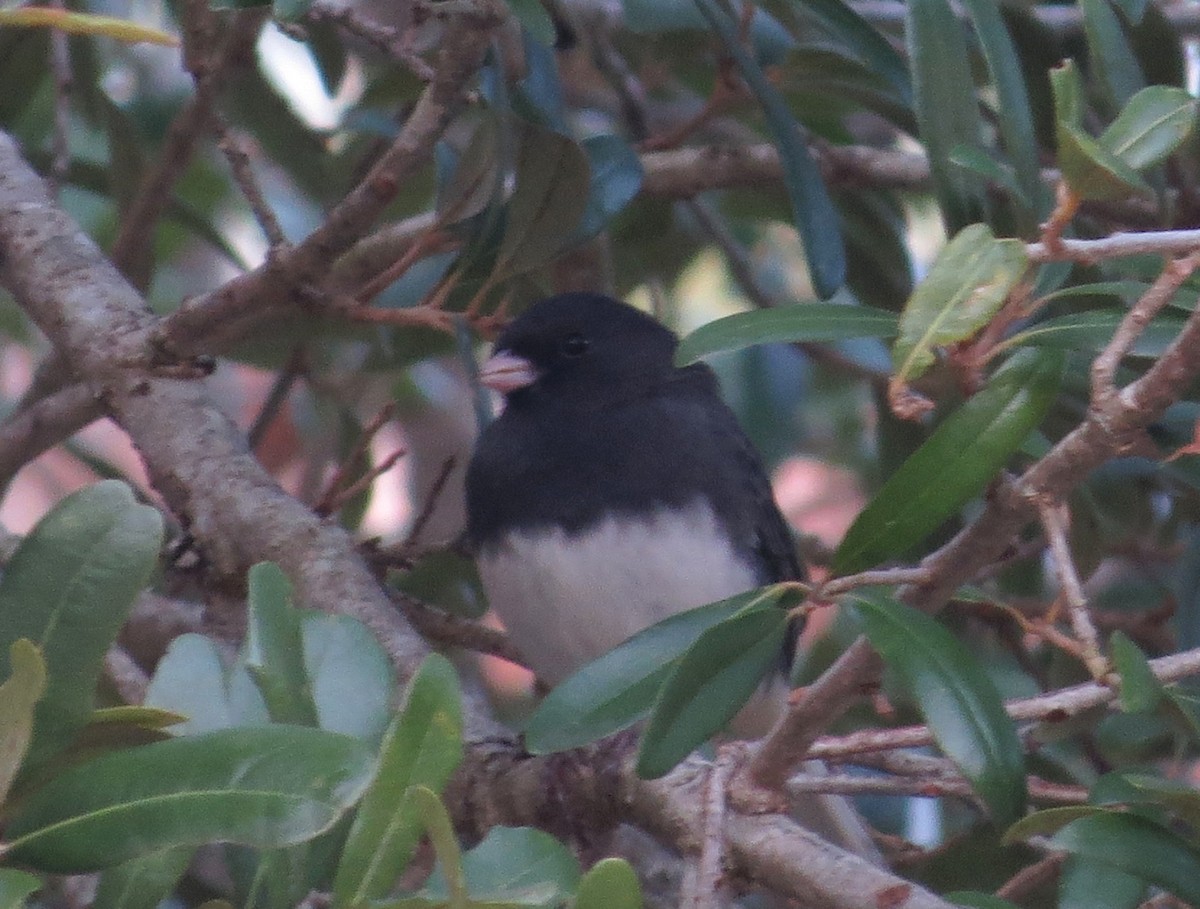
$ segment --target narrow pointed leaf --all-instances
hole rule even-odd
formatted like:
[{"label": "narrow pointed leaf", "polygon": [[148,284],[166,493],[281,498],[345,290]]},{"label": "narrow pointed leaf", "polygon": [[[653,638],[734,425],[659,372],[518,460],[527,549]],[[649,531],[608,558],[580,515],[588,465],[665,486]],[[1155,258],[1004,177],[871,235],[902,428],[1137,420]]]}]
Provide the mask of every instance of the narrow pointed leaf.
[{"label": "narrow pointed leaf", "polygon": [[1145,77],[1119,18],[1107,0],[1080,0],[1084,30],[1090,52],[1089,59],[1112,110],[1120,110],[1132,96],[1145,87]]},{"label": "narrow pointed leaf", "polygon": [[6,858],[51,872],[73,874],[101,869],[168,848],[227,841],[269,849],[302,842],[326,830],[357,800],[369,781],[373,763],[371,753],[356,739],[311,728],[276,725],[223,731],[176,739],[111,753],[61,773],[23,803],[6,830]]},{"label": "narrow pointed leaf", "polygon": [[1063,865],[1058,888],[1058,909],[1134,909],[1142,903],[1147,885],[1145,881],[1111,866],[1075,855],[1067,858]]},{"label": "narrow pointed leaf", "polygon": [[1069,824],[1052,837],[1049,845],[1116,868],[1169,891],[1189,903],[1200,904],[1200,855],[1186,840],[1143,817],[1126,813],[1106,813],[1082,818]]},{"label": "narrow pointed leaf", "polygon": [[1067,825],[1081,818],[1088,817],[1098,814],[1110,812],[1114,809],[1092,805],[1071,805],[1044,809],[1030,813],[1014,823],[1005,831],[1002,841],[1003,845],[1009,845],[1039,836],[1048,836],[1057,832]]},{"label": "narrow pointed leaf", "polygon": [[899,323],[899,335],[893,347],[894,372],[893,383],[907,383],[922,374],[934,361],[936,348],[969,339],[990,320],[1025,273],[1028,263],[1024,243],[1014,239],[997,239],[986,224],[974,224],[961,230],[942,250],[925,280],[920,283],[906,304]]},{"label": "narrow pointed leaf", "polygon": [[69,33],[105,36],[126,43],[150,43],[167,46],[178,46],[180,39],[162,31],[124,19],[76,12],[50,7],[27,6],[19,8],[0,10],[0,27],[35,27],[52,28]]},{"label": "narrow pointed leaf", "polygon": [[960,23],[946,0],[911,0],[906,5],[906,33],[914,83],[916,113],[920,137],[928,155],[935,192],[948,234],[982,218],[986,208],[984,181],[950,164],[950,154],[958,145],[982,149],[981,122],[965,37]]},{"label": "narrow pointed leaf", "polygon": [[893,474],[852,524],[834,556],[834,572],[847,575],[911,551],[970,499],[982,491],[1041,420],[1057,392],[1065,359],[1059,352],[1020,351],[994,376],[986,387],[949,416],[921,446]]},{"label": "narrow pointed leaf", "polygon": [[69,496],[44,517],[19,546],[0,580],[0,677],[8,672],[8,646],[23,637],[40,646],[48,677],[45,693],[37,705],[29,760],[35,762],[64,746],[90,719],[94,690],[107,652],[134,601],[155,568],[162,535],[162,517],[156,510],[138,503],[126,483],[105,480]]},{"label": "narrow pointed leaf", "polygon": [[1016,728],[990,678],[967,649],[945,627],[932,618],[883,594],[856,596],[853,601],[864,622],[866,635],[888,665],[903,681],[942,751],[957,765],[989,807],[996,824],[1007,825],[1022,815],[1027,798],[1023,749]]},{"label": "narrow pointed leaf", "polygon": [[300,613],[293,606],[291,600],[291,583],[275,563],[263,562],[252,566],[248,579],[248,624],[245,648],[245,664],[257,684],[274,722],[317,726],[317,717],[309,679],[304,664]]},{"label": "narrow pointed leaf", "polygon": [[678,365],[686,365],[712,353],[736,350],[759,344],[779,342],[826,342],[868,337],[885,338],[894,336],[898,332],[896,314],[871,307],[830,303],[807,302],[727,316],[706,324],[683,339],[676,351],[675,360]]},{"label": "narrow pointed leaf", "polygon": [[3,804],[22,764],[32,736],[35,705],[42,696],[46,685],[46,667],[39,651],[29,640],[21,638],[10,645],[10,661],[11,675],[0,687],[0,804]]},{"label": "narrow pointed leaf", "polygon": [[594,237],[635,197],[642,184],[643,172],[640,159],[635,150],[622,138],[612,135],[601,135],[587,138],[582,143],[589,162],[590,179],[586,206],[580,221],[563,246],[570,247]]},{"label": "narrow pointed leaf", "polygon": [[526,748],[533,754],[551,753],[581,746],[632,724],[649,710],[663,682],[674,663],[706,629],[735,614],[752,599],[747,595],[704,606],[675,615],[633,636],[612,650],[582,667],[552,690],[538,707],[525,729]]},{"label": "narrow pointed leaf", "polygon": [[649,780],[666,774],[696,748],[725,726],[748,701],[769,674],[780,671],[784,642],[788,624],[788,612],[774,606],[764,605],[741,613],[705,631],[674,667],[665,681],[654,706],[639,748],[636,766],[638,775]]},{"label": "narrow pointed leaf", "polygon": [[794,223],[801,238],[814,288],[822,300],[831,297],[845,282],[846,264],[844,247],[839,227],[839,217],[808,148],[803,134],[784,98],[772,84],[758,63],[745,49],[738,33],[738,26],[716,0],[694,0],[697,7],[732,58],[740,73],[762,107],[779,153],[785,182],[790,198]]},{"label": "narrow pointed leaf", "polygon": [[[1001,14],[1000,3],[995,0],[962,0],[973,23],[995,88],[998,103],[999,127],[1006,152],[1015,172],[1020,194],[1033,208],[1028,214],[1035,217],[1043,215],[1048,207],[1048,195],[1041,180],[1037,143],[1030,100],[1017,52]],[[1031,219],[1030,227],[1036,226]]]},{"label": "narrow pointed leaf", "polygon": [[411,682],[404,705],[383,740],[377,771],[354,819],[333,884],[335,907],[351,906],[386,895],[411,858],[424,828],[418,805],[411,798],[412,787],[423,786],[436,792],[441,790],[462,759],[462,727],[461,700],[455,671],[449,662],[437,654],[427,658]]},{"label": "narrow pointed leaf", "polygon": [[[1045,320],[1012,336],[1006,343],[1012,346],[1032,346],[1068,350],[1086,350],[1099,352],[1110,342],[1117,328],[1126,317],[1128,311],[1124,309],[1100,309],[1065,315]],[[1129,351],[1131,356],[1158,357],[1176,337],[1186,321],[1184,317],[1176,312],[1159,313],[1146,328]]]},{"label": "narrow pointed leaf", "polygon": [[1156,85],[1142,90],[1129,100],[1118,116],[1100,137],[1099,144],[1134,170],[1143,170],[1163,161],[1185,141],[1195,126],[1198,101],[1184,90],[1170,86]]},{"label": "narrow pointed leaf", "polygon": [[461,849],[457,841],[450,817],[438,794],[426,787],[416,786],[411,789],[411,797],[437,857],[439,868],[446,883],[451,907],[465,906],[469,895],[464,872]]}]

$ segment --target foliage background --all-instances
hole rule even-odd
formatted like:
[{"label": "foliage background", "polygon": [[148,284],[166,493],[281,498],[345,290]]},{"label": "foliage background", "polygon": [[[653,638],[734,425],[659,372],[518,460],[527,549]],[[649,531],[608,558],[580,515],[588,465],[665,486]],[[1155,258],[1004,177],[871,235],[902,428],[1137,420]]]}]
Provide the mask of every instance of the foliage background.
[{"label": "foliage background", "polygon": [[[6,902],[154,904],[163,898],[282,906],[329,898],[336,904],[636,905],[629,867],[592,864],[618,821],[650,834],[692,905],[715,905],[727,891],[773,890],[814,906],[1200,904],[1194,775],[1197,620],[1196,376],[1200,369],[1194,67],[1196,12],[1189,4],[1096,0],[1075,3],[783,0],[734,7],[720,0],[417,0],[394,3],[181,3],[0,8],[0,259],[4,287],[0,469],[9,560],[0,588],[0,635],[9,651],[0,714]],[[639,778],[671,729],[691,745],[708,735],[660,705],[640,751],[623,735],[562,755],[528,757],[481,695],[470,651],[519,660],[501,633],[486,625],[469,561],[452,543],[461,527],[461,467],[486,401],[472,378],[475,354],[506,315],[549,291],[603,289],[650,309],[685,336],[680,358],[708,357],[767,461],[860,517],[802,542],[814,575],[804,694],[761,749],[690,758],[657,780]],[[887,833],[884,868],[832,849],[768,808],[786,778],[791,788],[868,794],[867,816]],[[694,703],[716,664],[753,683],[755,668],[719,646],[729,624],[672,641],[671,704]],[[629,680],[605,675],[578,700],[550,698],[590,742]],[[705,615],[780,634],[780,588]],[[911,843],[914,796],[936,798],[936,826]],[[431,646],[457,654],[466,694],[446,662],[425,659]],[[35,511],[79,485],[86,487],[34,526]],[[807,753],[831,765],[827,777],[797,771]],[[530,704],[494,697],[511,720]],[[648,898],[676,902],[673,882]]]}]

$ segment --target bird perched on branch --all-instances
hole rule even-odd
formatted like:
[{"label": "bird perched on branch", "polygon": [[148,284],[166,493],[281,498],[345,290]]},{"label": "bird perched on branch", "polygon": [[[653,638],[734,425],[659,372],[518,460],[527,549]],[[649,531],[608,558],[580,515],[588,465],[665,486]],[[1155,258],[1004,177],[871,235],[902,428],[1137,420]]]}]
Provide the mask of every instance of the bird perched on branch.
[{"label": "bird perched on branch", "polygon": [[[482,433],[467,472],[468,534],[489,601],[504,623],[511,638],[542,682],[553,685],[637,632],[676,613],[775,582],[803,578],[786,522],[778,510],[761,460],[721,396],[715,376],[706,365],[674,366],[675,336],[657,321],[628,305],[598,294],[572,292],[535,303],[503,331],[481,373],[482,384],[505,395],[504,411]],[[843,799],[821,795],[805,813],[809,825],[854,849],[870,842],[860,821]],[[744,737],[763,735],[786,702],[785,672],[791,644],[776,679],[736,719],[733,730]]]}]

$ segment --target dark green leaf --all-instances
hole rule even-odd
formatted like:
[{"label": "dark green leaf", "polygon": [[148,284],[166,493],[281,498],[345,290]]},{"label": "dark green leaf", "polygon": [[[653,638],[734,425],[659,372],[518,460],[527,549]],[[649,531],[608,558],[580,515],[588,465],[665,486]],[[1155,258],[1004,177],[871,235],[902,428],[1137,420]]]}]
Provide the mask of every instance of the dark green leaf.
[{"label": "dark green leaf", "polygon": [[845,50],[868,70],[877,74],[887,82],[893,95],[906,106],[911,107],[913,102],[913,92],[908,70],[902,58],[889,41],[854,9],[842,0],[806,0],[802,5],[782,0],[775,2],[767,1],[763,6],[776,15],[798,40],[805,32],[797,19],[801,16],[811,17]]},{"label": "dark green leaf", "polygon": [[261,562],[251,567],[248,578],[248,621],[245,645],[245,664],[257,684],[273,722],[317,726],[317,718],[310,681],[305,669],[299,612],[293,606],[291,600],[291,584],[280,568],[272,562]]},{"label": "dark green leaf", "polygon": [[709,26],[719,38],[762,107],[778,150],[791,203],[794,223],[800,235],[814,289],[823,300],[831,296],[845,283],[846,263],[838,216],[799,127],[785,101],[769,80],[756,60],[746,52],[739,37],[737,24],[715,0],[694,0]]},{"label": "dark green leaf", "polygon": [[1015,47],[1002,17],[998,0],[963,0],[963,5],[970,15],[994,84],[998,105],[1000,135],[1014,170],[1020,191],[1018,199],[1024,198],[1031,208],[1027,215],[1027,228],[1036,228],[1036,218],[1048,212],[1049,198],[1041,178],[1038,149],[1029,96]]},{"label": "dark green leaf", "polygon": [[164,849],[216,842],[234,842],[268,849],[305,841],[328,829],[358,798],[370,780],[373,764],[371,753],[355,739],[306,727],[272,726],[227,730],[181,738],[111,753],[61,773],[23,803],[6,831],[9,858],[50,872],[75,874],[104,868]]},{"label": "dark green leaf", "polygon": [[1120,801],[1161,806],[1181,818],[1191,827],[1200,829],[1200,791],[1188,783],[1142,774],[1126,773],[1120,775],[1120,779],[1133,790],[1121,796]]},{"label": "dark green leaf", "polygon": [[1013,239],[996,239],[988,225],[973,224],[958,232],[940,253],[926,278],[917,287],[905,305],[899,324],[899,335],[893,347],[894,383],[907,383],[919,376],[935,361],[935,349],[969,339],[989,321],[1025,273],[1028,263],[1024,242]]},{"label": "dark green leaf", "polygon": [[116,481],[104,481],[70,495],[44,517],[18,547],[0,581],[0,675],[9,673],[8,647],[19,638],[27,638],[40,646],[49,676],[45,694],[38,704],[29,761],[39,760],[66,744],[87,723],[93,708],[93,693],[107,652],[134,601],[155,568],[162,535],[162,519],[157,510],[138,503],[127,485]]},{"label": "dark green leaf", "polygon": [[436,206],[438,224],[446,225],[454,224],[471,218],[483,211],[497,196],[501,188],[499,180],[499,131],[495,117],[480,117],[461,154],[455,158],[451,152],[450,157],[454,162],[448,177],[439,181]]},{"label": "dark green leaf", "polygon": [[896,470],[851,526],[833,558],[836,574],[848,574],[909,552],[985,487],[1038,424],[1056,395],[1064,362],[1062,355],[1023,351],[1015,355],[980,392],[949,416],[925,443]]},{"label": "dark green leaf", "polygon": [[526,747],[533,754],[561,751],[581,746],[632,724],[650,708],[664,680],[675,663],[706,630],[759,602],[765,596],[777,603],[784,588],[769,588],[765,591],[751,591],[726,600],[676,614],[634,635],[612,650],[581,668],[551,691],[531,718],[525,732]]},{"label": "dark green leaf", "polygon": [[1149,192],[1150,188],[1135,170],[1081,130],[1060,126],[1058,132],[1058,161],[1064,179],[1074,192],[1085,199],[1101,201],[1121,199],[1138,192]]},{"label": "dark green leaf", "polygon": [[1163,161],[1183,143],[1194,128],[1197,111],[1197,100],[1182,89],[1157,84],[1142,90],[1129,100],[1118,116],[1100,137],[1099,144],[1136,171],[1143,170]]},{"label": "dark green leaf", "polygon": [[897,333],[897,317],[893,313],[869,307],[835,303],[807,302],[731,315],[708,323],[683,339],[676,350],[675,362],[682,366],[714,353],[741,349],[758,344],[777,342],[825,342],[867,337],[888,338]]},{"label": "dark green leaf", "polygon": [[768,675],[779,671],[788,621],[787,612],[774,604],[764,604],[747,610],[705,631],[672,669],[656,700],[639,748],[636,767],[639,776],[650,779],[664,775],[727,724],[748,701]]},{"label": "dark green leaf", "polygon": [[950,164],[950,154],[957,147],[982,148],[980,116],[962,26],[946,0],[911,0],[906,5],[906,32],[913,76],[919,132],[929,159],[934,187],[947,232],[952,233],[981,218],[986,209],[984,181]]},{"label": "dark green leaf", "polygon": [[1011,165],[997,160],[983,149],[960,145],[955,147],[950,154],[951,162],[975,173],[1007,191],[1016,199],[1027,207],[1032,207],[1031,201],[1017,181],[1016,175]]},{"label": "dark green leaf", "polygon": [[1072,822],[1053,836],[1050,845],[1116,868],[1169,891],[1190,903],[1200,903],[1200,855],[1182,838],[1151,821],[1136,815],[1109,812],[1082,818]]},{"label": "dark green leaf", "polygon": [[436,654],[428,656],[411,682],[404,705],[384,738],[377,770],[351,828],[333,884],[335,907],[349,906],[385,896],[407,865],[424,829],[423,819],[410,795],[414,786],[424,786],[436,792],[442,789],[462,758],[462,720],[460,696],[455,671],[448,661]]},{"label": "dark green leaf", "polygon": [[1145,79],[1121,22],[1107,0],[1080,0],[1084,29],[1089,49],[1088,59],[1099,78],[1099,82],[1113,111],[1121,109],[1133,95],[1145,87]]},{"label": "dark green leaf", "polygon": [[[1005,344],[1015,346],[1025,345],[1065,350],[1086,350],[1099,352],[1110,342],[1116,329],[1127,315],[1127,309],[1100,309],[1060,316],[1042,321],[1012,336]],[[1131,356],[1152,357],[1159,356],[1176,337],[1186,321],[1183,316],[1175,313],[1158,314],[1130,349]]]},{"label": "dark green leaf", "polygon": [[1006,826],[1022,815],[1026,801],[1025,770],[1023,748],[1015,726],[990,678],[968,650],[942,625],[934,619],[883,594],[856,595],[852,601],[864,622],[866,635],[888,665],[902,680],[942,751],[955,762],[990,809],[995,823]]},{"label": "dark green leaf", "polygon": [[1119,9],[1131,23],[1135,25],[1139,23],[1144,15],[1150,0],[1112,0],[1113,4]]},{"label": "dark green leaf", "polygon": [[1164,695],[1163,685],[1155,676],[1144,654],[1124,632],[1117,630],[1111,635],[1110,642],[1113,663],[1120,677],[1120,697],[1122,709],[1128,713],[1154,710]]},{"label": "dark green leaf", "polygon": [[544,264],[561,248],[562,241],[578,224],[586,206],[589,177],[587,157],[576,142],[554,132],[530,126],[523,137],[516,166],[516,186],[509,206],[508,219],[497,257],[497,270],[507,275],[517,275]]},{"label": "dark green leaf", "polygon": [[643,905],[640,885],[635,870],[622,858],[605,858],[595,864],[580,880],[574,903],[574,909],[640,909]]},{"label": "dark green leaf", "polygon": [[583,148],[589,160],[590,180],[587,203],[582,217],[565,246],[574,246],[596,235],[635,197],[641,186],[643,173],[640,158],[632,147],[622,138],[612,135],[598,135],[583,140]]},{"label": "dark green leaf", "polygon": [[1059,896],[1058,909],[1135,909],[1143,900],[1147,884],[1141,879],[1108,865],[1084,859],[1079,856],[1069,856],[1063,866],[1059,884]]}]

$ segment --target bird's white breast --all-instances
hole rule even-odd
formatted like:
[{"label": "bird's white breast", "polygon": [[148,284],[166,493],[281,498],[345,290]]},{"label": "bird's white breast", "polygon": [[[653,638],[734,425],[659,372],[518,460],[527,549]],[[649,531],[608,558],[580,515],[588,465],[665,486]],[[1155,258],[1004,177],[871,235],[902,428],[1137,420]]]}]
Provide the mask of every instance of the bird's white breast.
[{"label": "bird's white breast", "polygon": [[675,613],[737,594],[760,585],[751,567],[734,552],[709,507],[699,503],[683,511],[659,511],[649,518],[611,517],[574,535],[553,529],[513,532],[478,555],[477,564],[491,604],[503,621],[513,641],[542,680],[554,685],[578,668],[643,629]]}]

